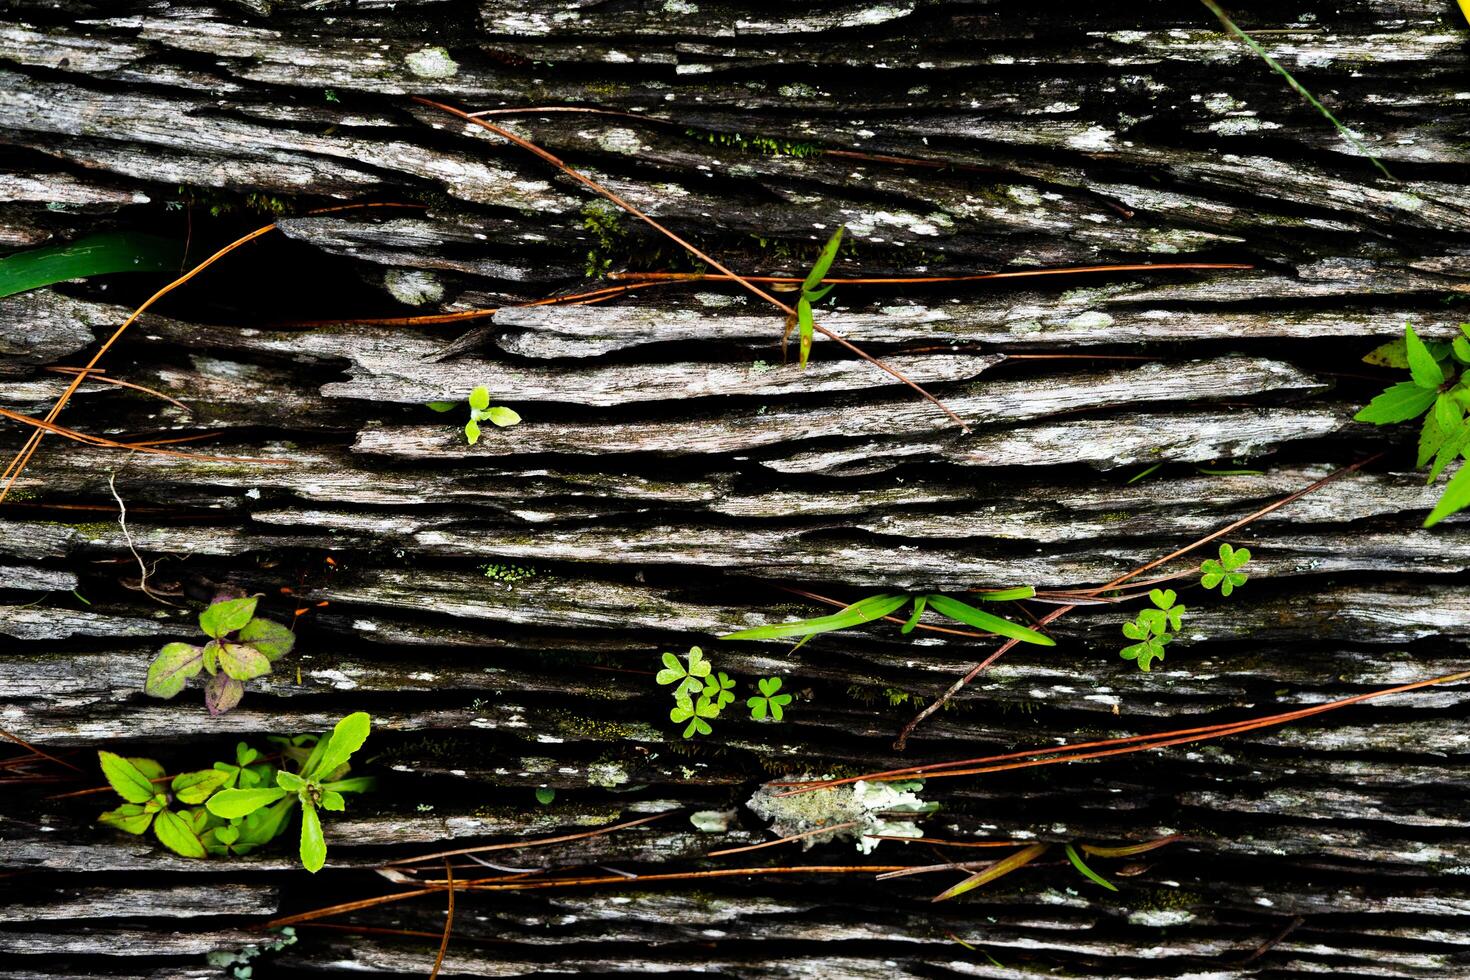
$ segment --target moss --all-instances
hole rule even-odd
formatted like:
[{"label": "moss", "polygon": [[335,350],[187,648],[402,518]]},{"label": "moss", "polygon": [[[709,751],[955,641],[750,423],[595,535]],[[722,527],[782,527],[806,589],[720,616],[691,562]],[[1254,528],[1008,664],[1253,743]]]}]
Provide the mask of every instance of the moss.
[{"label": "moss", "polygon": [[483,574],[489,579],[508,584],[513,584],[534,578],[542,573],[534,568],[520,566],[491,563],[482,567]]},{"label": "moss", "polygon": [[542,713],[558,733],[574,738],[606,742],[637,741],[650,741],[659,739],[658,733],[648,724],[641,722],[625,722],[608,719],[588,718],[576,712],[552,709]]},{"label": "moss", "polygon": [[724,133],[690,128],[685,130],[685,135],[718,146],[729,146],[744,152],[756,153],[767,156],[782,156],[802,158],[820,155],[825,151],[815,144],[760,136],[744,136],[738,133]]},{"label": "moss", "polygon": [[1179,889],[1153,889],[1141,895],[1133,907],[1138,911],[1186,911],[1204,902],[1204,897],[1198,893]]},{"label": "moss", "polygon": [[178,197],[173,201],[188,207],[206,209],[211,216],[215,217],[243,211],[272,216],[280,216],[297,210],[295,203],[291,198],[254,191],[242,194],[212,188],[178,185]]}]

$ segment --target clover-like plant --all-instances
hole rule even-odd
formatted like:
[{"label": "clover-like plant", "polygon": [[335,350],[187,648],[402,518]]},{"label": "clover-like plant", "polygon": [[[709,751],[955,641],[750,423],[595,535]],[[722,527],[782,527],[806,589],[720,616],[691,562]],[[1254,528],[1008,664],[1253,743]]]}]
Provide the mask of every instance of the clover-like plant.
[{"label": "clover-like plant", "polygon": [[833,285],[820,288],[838,253],[845,228],[840,225],[822,249],[812,269],[802,284],[795,314],[788,317],[783,334],[783,350],[793,328],[798,329],[799,347],[799,368],[804,370],[807,365],[814,336],[815,327],[812,305],[818,302],[832,290]]},{"label": "clover-like plant", "polygon": [[[490,394],[488,388],[478,385],[468,396],[470,416],[463,429],[468,443],[472,445],[477,443],[481,435],[480,421],[488,421],[498,427],[508,427],[521,423],[521,418],[518,413],[507,407],[490,405]],[[461,403],[449,401],[437,401],[427,403],[427,407],[442,413],[454,410]]]},{"label": "clover-like plant", "polygon": [[[1470,378],[1465,369],[1470,363],[1470,323],[1461,323],[1461,334],[1448,343],[1426,343],[1417,336],[1411,325],[1406,324],[1404,340],[1381,345],[1364,358],[1367,363],[1407,369],[1411,379],[1391,385],[1354,416],[1354,420],[1382,425],[1408,421],[1422,416],[1416,467],[1430,466],[1428,482],[1434,482],[1451,462],[1470,457],[1470,425],[1465,416],[1470,403]],[[1447,485],[1423,525],[1427,528],[1470,505],[1470,466],[1461,465]]]},{"label": "clover-like plant", "polygon": [[198,616],[199,628],[210,639],[202,646],[179,642],[166,644],[148,667],[144,689],[147,694],[166,699],[174,697],[183,689],[186,680],[206,671],[210,676],[205,686],[205,704],[213,716],[235,708],[243,696],[244,682],[269,672],[273,663],[293,648],[295,635],[282,624],[255,616],[258,597],[218,598]]},{"label": "clover-like plant", "polygon": [[[912,614],[900,630],[905,634],[912,631],[926,610],[984,631],[1023,642],[1052,647],[1055,641],[1043,634],[982,610],[953,597],[935,594],[912,596],[905,594],[886,594],[867,597],[826,616],[747,629],[724,635],[720,639],[757,640],[799,637],[797,649],[811,637],[823,633],[850,628],[889,616],[912,602]],[[1035,596],[1035,588],[1024,586],[1011,589],[975,593],[978,600],[991,602],[1026,599]]]},{"label": "clover-like plant", "polygon": [[1228,597],[1234,589],[1244,584],[1249,576],[1237,570],[1250,561],[1251,553],[1247,548],[1233,549],[1228,543],[1222,543],[1219,550],[1219,559],[1209,559],[1203,562],[1201,569],[1201,585],[1208,590],[1218,586],[1221,595]]},{"label": "clover-like plant", "polygon": [[[716,671],[698,646],[691,648],[682,661],[676,655],[666,652],[662,654],[663,669],[658,672],[654,680],[661,685],[674,685],[671,692],[675,703],[669,714],[670,720],[677,724],[687,724],[683,732],[683,738],[712,734],[711,721],[719,717],[722,711],[737,700],[734,690],[738,683],[722,671]],[[788,694],[777,695],[782,680],[772,677],[757,682],[762,696],[750,698],[747,702],[754,720],[765,720],[768,712],[775,721],[783,720],[783,706],[792,702],[792,696]]]},{"label": "clover-like plant", "polygon": [[302,811],[299,854],[304,867],[314,874],[325,865],[326,845],[318,809],[341,811],[345,809],[344,792],[362,792],[374,785],[371,778],[342,778],[348,770],[350,757],[363,745],[371,730],[370,717],[364,712],[356,712],[339,721],[330,736],[318,741],[299,773],[277,769],[274,788],[224,789],[209,798],[206,805],[212,815],[228,820],[245,820],[262,811],[267,815],[261,821],[278,833],[294,807],[299,805]]},{"label": "clover-like plant", "polygon": [[1134,622],[1123,624],[1123,632],[1127,638],[1139,641],[1120,650],[1123,659],[1136,660],[1140,669],[1146,672],[1150,671],[1153,660],[1164,658],[1164,647],[1173,640],[1174,636],[1168,629],[1180,629],[1185,606],[1175,604],[1176,593],[1172,590],[1153,589],[1148,595],[1156,608],[1141,610]]},{"label": "clover-like plant", "polygon": [[768,714],[775,722],[783,720],[783,708],[793,700],[791,695],[778,693],[782,686],[782,680],[778,677],[760,679],[757,684],[760,694],[747,699],[747,705],[750,709],[752,719],[758,721],[765,720]]}]

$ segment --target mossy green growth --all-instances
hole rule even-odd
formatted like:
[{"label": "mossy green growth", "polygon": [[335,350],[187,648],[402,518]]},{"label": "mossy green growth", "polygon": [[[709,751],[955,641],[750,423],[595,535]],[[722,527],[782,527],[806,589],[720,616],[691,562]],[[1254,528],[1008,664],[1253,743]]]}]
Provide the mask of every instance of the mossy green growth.
[{"label": "mossy green growth", "polygon": [[768,156],[782,156],[803,158],[821,155],[825,151],[815,144],[761,136],[745,136],[739,133],[728,133],[688,128],[684,135],[718,146],[729,146],[744,152],[757,153]]},{"label": "mossy green growth", "polygon": [[249,212],[271,216],[282,216],[297,209],[291,198],[254,191],[242,194],[211,188],[179,185],[176,198],[169,201],[166,206],[175,208],[184,207],[205,209],[213,217],[239,212]]},{"label": "mossy green growth", "polygon": [[588,278],[602,278],[612,266],[612,253],[619,248],[627,233],[622,223],[622,212],[609,203],[600,199],[587,202],[581,210],[583,227],[593,235],[594,247],[588,251],[585,273]]},{"label": "mossy green growth", "polygon": [[533,568],[514,565],[492,563],[481,567],[486,578],[507,584],[514,584],[535,578],[541,573]]}]

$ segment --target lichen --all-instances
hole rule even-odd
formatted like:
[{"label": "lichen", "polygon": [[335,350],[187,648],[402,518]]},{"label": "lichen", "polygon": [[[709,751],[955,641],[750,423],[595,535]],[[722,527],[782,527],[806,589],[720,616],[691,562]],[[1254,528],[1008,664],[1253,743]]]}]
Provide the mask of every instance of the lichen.
[{"label": "lichen", "polygon": [[419,77],[441,79],[455,76],[460,68],[443,47],[426,47],[405,56],[404,60],[411,72]]},{"label": "lichen", "polygon": [[[832,831],[832,837],[855,840],[857,849],[864,854],[871,853],[884,837],[920,837],[923,833],[913,820],[890,820],[893,813],[927,814],[937,809],[937,804],[924,803],[917,795],[923,781],[875,783],[860,780],[849,784],[785,796],[783,787],[765,784],[746,803],[754,813],[772,823],[771,830],[783,837],[828,827],[846,826]],[[804,849],[823,839],[826,835],[814,835],[803,842]],[[805,776],[801,779],[831,779],[831,775],[819,777]]]}]

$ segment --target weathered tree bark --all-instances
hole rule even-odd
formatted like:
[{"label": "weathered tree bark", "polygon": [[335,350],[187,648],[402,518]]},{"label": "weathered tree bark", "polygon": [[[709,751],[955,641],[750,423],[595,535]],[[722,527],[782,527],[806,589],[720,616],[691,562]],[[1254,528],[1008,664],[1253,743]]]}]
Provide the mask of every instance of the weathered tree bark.
[{"label": "weathered tree bark", "polygon": [[[1470,638],[1467,522],[1419,528],[1439,492],[1412,469],[1413,435],[1352,422],[1357,407],[1395,376],[1357,360],[1410,323],[1433,340],[1456,334],[1470,293],[1470,69],[1466,25],[1449,0],[1362,0],[1231,11],[1395,173],[1389,181],[1199,5],[1159,0],[1052,7],[977,0],[783,4],[279,0],[200,4],[9,0],[0,19],[0,250],[137,227],[189,239],[191,261],[278,215],[278,233],[246,247],[142,317],[100,366],[187,405],[88,380],[59,422],[112,439],[220,433],[189,448],[233,461],[127,454],[47,438],[0,512],[0,728],[89,771],[84,780],[8,785],[1,813],[0,978],[220,976],[203,955],[261,941],[254,927],[275,915],[406,888],[372,870],[404,854],[565,834],[663,812],[665,819],[621,833],[490,856],[510,866],[648,875],[746,866],[928,864],[982,854],[886,840],[867,858],[843,840],[707,859],[707,851],[772,839],[746,801],[769,778],[862,771],[1249,717],[1463,670]],[[1459,684],[1358,706],[1287,728],[1091,764],[928,783],[930,838],[1132,843],[1178,833],[1181,841],[1125,862],[1097,863],[1122,891],[1107,895],[1051,855],[953,904],[927,903],[950,880],[831,873],[460,895],[444,976],[695,973],[736,977],[1470,977],[1467,687]],[[894,754],[893,733],[995,643],[880,624],[805,644],[714,642],[715,634],[820,611],[783,585],[849,600],[882,590],[1095,586],[1382,449],[1386,456],[1230,536],[1254,552],[1251,581],[1229,599],[1192,589],[1181,636],[1150,674],[1117,657],[1128,607],[1090,606],[1056,622],[1057,647],[1013,650]],[[93,823],[104,796],[47,797],[97,784],[96,748],[192,767],[263,735],[319,731],[358,708],[374,715],[371,754],[384,786],[329,823],[330,867],[308,880],[286,842],[244,858],[192,862]],[[1250,267],[838,288],[819,319],[933,391],[975,429],[965,435],[893,378],[819,337],[806,372],[782,361],[780,313],[716,279],[646,287],[598,306],[513,305],[694,268],[677,249],[518,148],[410,99],[414,94],[472,109],[527,109],[492,121],[531,139],[747,275],[802,275],[833,228],[849,229],[835,277],[955,276],[1096,264],[1218,263]],[[0,406],[40,417],[91,352],[161,280],[121,275],[0,299]],[[230,714],[208,718],[194,689],[163,703],[140,691],[153,650],[193,634],[194,605],[222,584],[266,595],[267,615],[296,622],[299,647]],[[298,943],[256,961],[256,976],[428,972],[445,919],[441,895],[332,920],[407,934],[301,929]],[[722,715],[714,736],[684,743],[652,678],[660,652],[696,645],[740,679],[780,674],[798,698],[779,727]],[[474,444],[423,402],[462,399],[479,384],[525,419]],[[420,326],[344,322],[490,308],[494,318]],[[726,832],[697,830],[690,813],[732,811]],[[308,214],[362,201],[419,206]],[[42,759],[25,773],[71,777]]]}]

